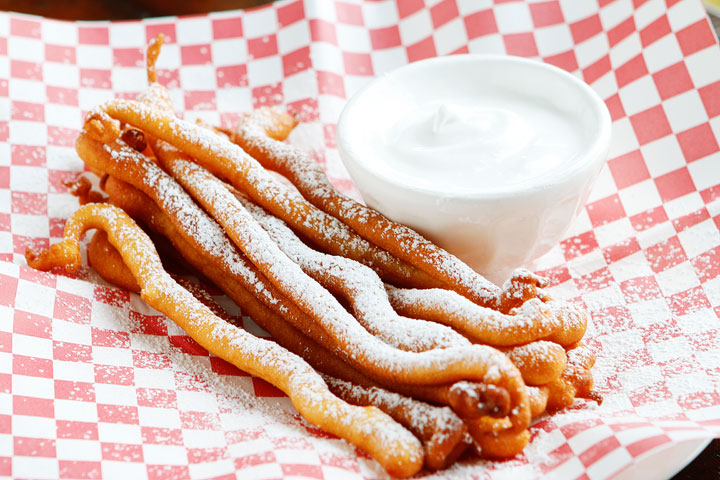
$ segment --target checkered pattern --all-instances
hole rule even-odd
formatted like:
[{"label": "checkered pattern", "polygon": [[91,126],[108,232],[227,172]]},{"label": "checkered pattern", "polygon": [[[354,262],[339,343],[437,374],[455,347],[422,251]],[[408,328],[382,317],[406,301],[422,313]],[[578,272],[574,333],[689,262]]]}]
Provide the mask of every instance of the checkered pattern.
[{"label": "checkered pattern", "polygon": [[[312,150],[338,188],[355,195],[335,146],[335,124],[346,99],[375,75],[422,58],[463,52],[504,53],[533,57],[568,70],[591,85],[607,103],[614,123],[610,157],[586,206],[563,241],[533,267],[553,280],[553,294],[584,304],[593,316],[587,342],[597,348],[596,384],[607,400],[601,408],[580,405],[536,423],[531,444],[523,455],[506,463],[477,462],[454,467],[457,474],[515,476],[607,479],[647,451],[679,439],[720,435],[720,146],[720,49],[699,0],[498,1],[458,0],[285,0],[255,10],[119,23],[68,23],[0,12],[0,438],[0,476],[44,478],[372,478],[383,475],[367,456],[307,425],[278,390],[212,356],[135,296],[106,285],[87,268],[75,276],[38,273],[24,266],[25,247],[46,247],[61,236],[63,223],[77,206],[62,182],[84,170],[72,147],[85,110],[113,96],[132,97],[145,87],[143,50],[148,40],[161,31],[168,42],[159,61],[160,77],[185,117],[230,125],[240,113],[261,105],[283,104],[303,120],[292,140]],[[259,329],[245,318],[246,327],[256,333]]]}]

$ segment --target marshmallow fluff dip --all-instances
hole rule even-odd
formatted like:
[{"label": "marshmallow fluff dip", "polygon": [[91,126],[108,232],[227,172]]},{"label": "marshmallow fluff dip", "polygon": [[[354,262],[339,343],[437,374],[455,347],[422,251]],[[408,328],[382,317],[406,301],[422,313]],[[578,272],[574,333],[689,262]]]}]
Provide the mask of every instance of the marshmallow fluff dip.
[{"label": "marshmallow fluff dip", "polygon": [[509,56],[468,54],[440,57],[416,62],[376,77],[348,101],[338,121],[337,142],[340,156],[365,202],[391,219],[410,226],[497,283],[502,283],[514,268],[526,266],[558,243],[587,200],[590,190],[607,157],[612,122],[603,100],[586,84],[566,71],[538,61]]},{"label": "marshmallow fluff dip", "polygon": [[520,185],[569,166],[580,152],[585,139],[580,125],[553,105],[533,98],[523,98],[514,93],[497,89],[483,91],[472,97],[421,98],[416,96],[408,100],[407,110],[374,144],[376,166],[403,182],[432,190],[473,192],[493,190],[499,187]]}]

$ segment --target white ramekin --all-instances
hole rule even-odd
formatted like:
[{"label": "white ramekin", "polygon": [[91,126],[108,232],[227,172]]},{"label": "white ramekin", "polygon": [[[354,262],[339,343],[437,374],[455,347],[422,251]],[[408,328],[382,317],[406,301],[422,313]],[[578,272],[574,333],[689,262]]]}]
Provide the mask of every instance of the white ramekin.
[{"label": "white ramekin", "polygon": [[[524,266],[550,250],[561,238],[586,201],[593,183],[606,159],[610,142],[611,120],[605,104],[587,84],[561,69],[538,61],[509,56],[481,55],[453,55],[415,62],[376,78],[349,100],[342,113],[337,128],[338,148],[343,161],[365,202],[395,221],[409,225],[495,282],[502,282],[514,268]],[[568,167],[550,172],[523,184],[473,192],[439,191],[408,184],[378,168],[377,152],[372,148],[379,120],[394,116],[392,95],[428,95],[428,89],[446,96],[448,91],[467,94],[499,86],[522,97],[548,102],[579,124],[587,140],[579,153]]]}]

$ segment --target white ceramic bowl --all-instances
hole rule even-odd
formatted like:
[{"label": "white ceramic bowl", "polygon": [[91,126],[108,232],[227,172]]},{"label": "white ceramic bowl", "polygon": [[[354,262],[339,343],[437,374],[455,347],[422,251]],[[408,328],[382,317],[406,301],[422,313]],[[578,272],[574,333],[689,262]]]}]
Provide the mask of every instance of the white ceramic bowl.
[{"label": "white ceramic bowl", "polygon": [[[517,57],[488,55],[453,55],[415,62],[376,78],[349,100],[342,113],[337,128],[338,147],[343,161],[366,203],[392,219],[410,226],[469,264],[472,268],[498,283],[504,281],[514,268],[525,266],[548,251],[560,240],[587,199],[592,185],[606,159],[610,141],[611,121],[606,105],[589,86],[565,71],[541,62]],[[479,92],[499,90],[510,96],[551,106],[577,126],[582,135],[579,149],[562,168],[554,168],[518,183],[502,184],[480,189],[433,187],[432,181],[413,182],[382,165],[388,149],[378,148],[378,140],[391,126],[407,116],[416,98],[471,97]]]}]

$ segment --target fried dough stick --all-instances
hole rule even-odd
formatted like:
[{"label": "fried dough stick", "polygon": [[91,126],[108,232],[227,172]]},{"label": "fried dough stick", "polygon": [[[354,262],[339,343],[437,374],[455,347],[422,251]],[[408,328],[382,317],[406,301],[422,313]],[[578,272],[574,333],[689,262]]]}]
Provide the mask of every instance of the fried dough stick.
[{"label": "fried dough stick", "polygon": [[[421,440],[425,454],[425,464],[428,468],[437,469],[447,467],[465,448],[465,424],[447,407],[435,407],[380,388],[365,376],[343,363],[322,347],[295,330],[240,287],[225,284],[225,290],[257,324],[269,331],[278,342],[292,352],[302,356],[315,368],[327,374],[350,380],[355,384],[354,392],[376,392],[361,401],[356,397],[351,403],[366,405],[372,404],[384,411],[407,428]],[[126,268],[121,257],[116,253],[103,258],[103,265],[100,271],[110,275],[105,277],[111,284],[125,276],[117,273]],[[178,279],[179,283],[207,306],[220,318],[233,322],[203,289]],[[404,394],[428,397],[432,400],[444,400],[437,395],[453,395],[452,389],[414,387]],[[502,392],[489,389],[483,398],[488,408],[493,404],[492,393],[498,400],[503,398]],[[113,252],[114,248],[107,243],[107,237],[95,235],[103,250]],[[188,246],[179,238],[180,251],[185,250]],[[113,191],[111,198],[118,199]],[[505,410],[510,405],[506,399]],[[131,204],[131,211],[137,207]],[[338,378],[334,382],[344,382]],[[112,178],[109,184],[112,188]]]},{"label": "fried dough stick", "polygon": [[[196,200],[201,201],[206,210],[211,211],[216,220],[220,220],[219,215],[226,220],[221,222],[228,232],[235,232],[234,240],[237,245],[239,233],[237,227],[243,217],[243,213],[236,208],[214,208],[218,196],[211,198],[203,197],[202,193],[213,192],[219,180],[207,174],[203,175],[202,167],[197,166],[182,158],[182,154],[168,144],[151,138],[154,148],[164,166],[172,171],[176,179],[180,180],[186,189],[192,192]],[[141,97],[142,101],[164,111],[172,111],[172,106],[166,89],[156,84],[155,62],[159,53],[163,38],[161,34],[149,45],[147,54],[148,74],[149,89]],[[451,330],[446,329],[426,335],[422,345],[424,351],[439,346],[452,344],[444,338],[455,333]],[[261,242],[269,248],[273,246],[269,239],[259,238]],[[247,219],[243,223],[247,229],[253,230]],[[388,306],[387,311],[394,316],[394,311]],[[459,339],[456,336],[456,346]],[[142,147],[135,150],[143,150]]]},{"label": "fried dough stick", "polygon": [[[241,148],[204,127],[180,119],[166,109],[158,109],[140,101],[113,99],[91,113],[101,118],[105,115],[138,128],[151,136],[164,140],[189,155],[214,174],[226,178],[238,188],[274,214],[284,219],[305,238],[309,239],[331,253],[353,258],[366,264],[393,283],[416,286],[438,286],[437,282],[420,270],[399,260],[387,252],[363,239],[340,221],[316,208],[304,200],[298,202],[288,197],[278,180],[269,173],[254,159],[245,153]],[[97,138],[110,136],[104,132],[98,132],[92,137]]]},{"label": "fried dough stick", "polygon": [[[381,321],[386,317],[392,318],[392,307],[387,301],[382,283],[373,271],[354,261],[317,252],[308,247],[279,219],[272,216],[237,192],[236,197],[245,209],[265,229],[272,240],[309,275],[331,290],[338,290],[352,305],[357,317],[369,331],[402,349],[412,351],[423,351],[434,347],[428,347],[429,337],[441,335],[443,331],[412,319],[397,317],[393,323]],[[553,381],[560,377],[566,363],[565,352],[561,346],[547,341],[535,341],[507,349],[506,353],[521,372],[526,384],[541,385]],[[207,192],[222,187],[222,182],[216,179],[208,180],[200,173],[201,167],[187,164],[185,168],[198,173],[184,183],[187,187]],[[500,323],[500,318],[512,326],[522,322],[531,322],[532,318],[516,320],[511,316],[478,306],[451,291],[445,291],[472,305],[474,312],[480,311]],[[444,339],[447,346],[461,346],[465,344],[458,335]],[[542,307],[543,303],[533,298],[517,310],[531,311],[532,306]],[[423,328],[427,331],[420,341],[414,340]],[[535,338],[541,338],[547,335],[548,331],[535,332]],[[477,325],[477,329],[491,330],[487,325]],[[220,210],[228,214],[233,209],[225,207]],[[520,336],[514,344],[525,343]],[[557,320],[556,316],[547,315],[550,319]],[[498,336],[502,333],[494,330],[494,334]],[[412,334],[413,329],[419,333]],[[496,328],[507,328],[503,325]],[[218,185],[208,185],[214,182]]]},{"label": "fried dough stick", "polygon": [[[544,286],[546,281],[521,268],[499,289],[456,258],[408,227],[388,219],[378,212],[354,201],[337,191],[328,180],[323,170],[306,152],[282,142],[296,124],[295,118],[274,108],[260,108],[245,117],[229,135],[231,139],[256,158],[263,165],[286,176],[309,202],[322,210],[340,219],[369,241],[387,250],[403,260],[419,268],[478,305],[489,307],[508,313],[531,299],[539,298],[554,305],[549,310],[559,318],[540,326],[541,318],[532,322],[529,330],[523,330],[521,325],[508,325],[507,333],[486,343],[486,332],[479,332],[483,338],[479,342],[494,345],[507,345],[515,333],[525,334],[513,344],[523,343],[539,339],[538,332],[546,332],[558,321],[562,324],[547,339],[567,347],[581,340],[587,324],[587,315],[578,308],[564,302],[554,301],[538,288]],[[403,310],[401,306],[403,299],[399,291],[394,291],[395,301],[401,314],[448,324],[448,318],[459,331],[467,332],[455,315],[436,314],[436,303],[429,303],[425,295],[420,299],[416,298]],[[477,311],[465,308],[462,314],[473,320]],[[439,298],[439,302],[459,304],[455,299]],[[476,321],[467,324],[476,327]]]},{"label": "fried dough stick", "polygon": [[[432,471],[447,468],[467,449],[469,437],[464,423],[449,407],[439,407],[375,386],[364,386],[324,374],[323,377],[331,392],[350,404],[364,406],[374,406],[386,413],[411,432],[421,441],[424,451],[424,466]],[[234,322],[205,290],[189,282],[178,279],[179,283],[221,318],[232,323]],[[300,349],[312,347],[303,343],[304,339],[299,342]],[[263,320],[262,323],[276,323]]]},{"label": "fried dough stick", "polygon": [[559,379],[567,364],[567,358],[566,353],[563,347],[552,342],[540,340],[507,349],[503,349],[509,358],[516,366],[520,370],[526,385],[543,385]]},{"label": "fried dough stick", "polygon": [[[258,324],[269,332],[287,348],[305,358],[314,366],[333,376],[351,380],[355,383],[372,386],[376,385],[375,381],[357,373],[324,347],[321,347],[285,322],[281,317],[272,312],[272,321],[264,320],[270,317],[266,310],[271,311],[244,288],[234,276],[218,266],[210,253],[198,250],[181,236],[171,221],[150,198],[135,188],[110,176],[104,185],[112,203],[122,208],[132,216],[142,221],[152,229],[169,239],[186,260],[214,283],[220,287],[241,307],[258,313]],[[407,395],[450,406],[464,417],[473,418],[484,415],[503,417],[510,411],[510,396],[504,388],[481,383],[467,382],[430,386],[407,385],[397,381],[386,381],[384,385]],[[383,383],[381,377],[378,382]]]},{"label": "fried dough stick", "polygon": [[[308,302],[303,304],[301,302],[300,306],[306,313],[314,307],[316,306],[316,301],[319,297],[317,295]],[[279,287],[282,291],[284,285],[279,277],[271,274],[271,279],[275,285]],[[162,103],[163,108],[161,110],[163,114],[170,114],[170,109],[167,101],[159,102],[157,103]],[[270,259],[272,260],[264,266],[268,267],[264,269],[264,273],[268,274],[268,268],[272,268],[273,264],[273,260],[277,259]],[[206,209],[210,208],[217,198],[213,199],[213,201],[207,201],[203,203]],[[224,213],[227,208],[227,204],[225,208],[218,208],[215,212],[215,216],[217,217],[218,212]],[[333,307],[338,306],[335,301],[335,304],[326,304],[322,305],[326,311],[329,307]],[[186,188],[191,189],[195,182],[186,182],[185,184]],[[153,80],[153,76],[150,71],[150,68],[148,68],[148,78],[151,82]],[[336,313],[344,314],[344,310],[338,309],[336,307]],[[163,149],[158,149],[159,142],[155,142],[156,148],[160,153]],[[257,258],[259,257],[254,257],[254,260],[257,266],[259,267]],[[318,314],[312,315],[317,322],[318,319]],[[154,64],[154,60],[152,61],[149,60],[148,65]],[[197,192],[204,190],[199,188],[196,192],[196,197],[198,196]],[[313,287],[315,285],[311,282],[309,285],[309,287]],[[148,93],[148,97],[152,97],[152,92]],[[307,292],[308,286],[304,286],[304,290]],[[325,291],[319,288],[320,294]],[[149,58],[153,56],[149,52],[148,56]],[[150,101],[145,103],[151,104],[154,102]],[[309,327],[306,323],[305,328]],[[227,222],[225,222],[225,226],[227,226]],[[293,297],[297,298],[297,294]],[[459,337],[455,340],[459,341]],[[316,337],[318,334],[316,330]],[[164,97],[166,100],[167,96]],[[236,238],[236,243],[238,243],[237,240]],[[289,292],[284,292],[287,294]],[[295,292],[290,292],[291,294]],[[314,289],[317,291],[318,289]],[[152,100],[152,98],[149,99]]]},{"label": "fried dough stick", "polygon": [[102,143],[92,138],[83,130],[76,140],[77,151],[86,164],[94,170],[104,172],[131,184],[143,192],[164,211],[186,241],[198,249],[213,252],[214,260],[270,308],[282,314],[299,316],[303,315],[296,305],[276,292],[274,286],[268,282],[252,263],[237,251],[218,225],[195,205],[183,189],[153,162],[141,153],[127,146],[122,142]]},{"label": "fried dough stick", "polygon": [[[240,238],[242,231],[237,227],[241,224],[252,233],[253,222],[247,218],[247,212],[233,202],[222,188],[217,185],[221,182],[203,171],[202,167],[192,168],[188,158],[182,158],[182,154],[166,143],[154,141],[154,149],[166,168],[170,169],[174,175],[215,218],[222,224],[238,246],[247,248],[258,241],[262,243],[272,245],[262,234],[254,243],[252,235]],[[508,352],[516,365],[520,365],[524,378],[531,383],[544,383],[558,378],[565,364],[564,351],[554,352],[545,341],[542,350],[536,347],[539,343],[513,348]],[[279,131],[267,128],[272,122],[266,121],[261,125],[256,125],[260,137],[273,141],[264,135],[269,134],[284,138],[289,130],[295,124],[275,122],[275,126],[284,131]],[[153,87],[155,79],[154,65],[159,52],[159,46],[162,42],[162,36],[152,43],[148,49],[148,81]],[[150,91],[146,92],[145,100],[153,100],[153,96],[159,97],[161,101],[153,103],[161,104],[163,111],[171,111],[169,99],[164,89],[157,95]],[[270,265],[261,266],[262,259],[258,260],[262,255],[251,255],[251,260],[267,274],[273,263],[278,263],[275,258],[271,259]],[[462,345],[459,337],[451,338],[446,343]],[[433,346],[421,345],[413,349],[427,349]],[[271,278],[277,286],[279,278],[271,274]],[[274,119],[287,118],[275,114]],[[263,112],[274,113],[270,110],[261,110],[258,114]],[[544,359],[540,359],[542,353],[547,354]],[[271,120],[269,116],[265,116],[264,120]],[[401,348],[407,346],[400,341]],[[536,346],[531,351],[529,346]],[[246,124],[253,125],[252,120]],[[372,305],[378,302],[367,302]],[[386,311],[393,312],[389,307]]]},{"label": "fried dough stick", "polygon": [[[391,382],[398,381],[414,385],[437,385],[465,380],[494,384],[507,390],[510,395],[512,407],[510,415],[513,425],[528,425],[530,420],[524,385],[520,373],[505,355],[492,348],[478,345],[461,348],[440,349],[419,353],[404,352],[390,347],[371,335],[358,324],[354,318],[337,315],[330,319],[325,317],[314,319],[317,323],[306,323],[302,315],[291,316],[291,312],[284,312],[288,315],[287,320],[297,322],[295,326],[308,333],[308,326],[313,326],[314,339],[329,347],[346,361],[361,368],[366,368],[369,376]],[[99,165],[108,173],[137,182],[139,187],[147,189],[147,194],[157,196],[176,183],[156,166],[138,152],[120,143],[100,144],[82,133],[77,142],[78,152],[85,161]],[[176,215],[173,219],[181,229],[181,219],[187,220],[202,213],[199,209],[191,209],[179,199],[188,196],[181,188],[170,196],[182,218]],[[144,169],[141,175],[131,171],[139,165]],[[196,240],[189,235],[191,243]],[[228,249],[221,247],[223,253]]]},{"label": "fried dough stick", "polygon": [[[534,418],[546,411],[553,412],[571,406],[577,398],[584,398],[601,403],[603,398],[593,390],[593,378],[590,370],[595,362],[594,352],[585,345],[580,344],[568,350],[566,355],[567,361],[563,370],[559,377],[544,385],[526,387],[531,414]],[[477,454],[485,458],[500,459],[511,457],[521,452],[529,440],[529,432],[511,427],[503,431],[497,429],[503,423],[482,418],[467,419],[466,424],[473,439]]]},{"label": "fried dough stick", "polygon": [[417,439],[381,411],[373,407],[354,407],[332,395],[322,379],[305,361],[274,343],[257,338],[219,318],[172,279],[164,270],[152,242],[127,214],[117,207],[105,204],[87,204],[76,211],[68,220],[65,227],[64,240],[37,254],[27,251],[26,256],[29,266],[41,270],[48,270],[54,267],[64,267],[70,272],[79,268],[81,260],[79,241],[86,230],[96,228],[104,230],[111,244],[117,249],[141,288],[141,296],[148,304],[173,320],[204,348],[245,371],[266,380],[287,394],[299,412],[311,423],[358,446],[372,455],[390,474],[400,477],[411,477],[422,467],[423,451]]},{"label": "fried dough stick", "polygon": [[[437,407],[376,387],[363,387],[331,376],[322,376],[332,393],[350,404],[365,406],[373,405],[388,414],[396,421],[412,432],[423,444],[425,467],[435,470],[447,467],[464,451],[468,444],[463,440],[468,431],[464,423],[447,407]],[[119,286],[125,282],[127,276],[133,277],[116,249],[110,244],[104,231],[98,229],[91,240],[92,245],[107,256],[97,257],[95,267],[105,280]],[[182,278],[174,278],[178,283],[212,311],[218,317],[233,324],[237,321],[229,316],[204,289]],[[270,317],[276,315],[269,311],[263,313],[250,306],[257,324],[271,324],[284,323],[281,319],[265,320],[266,315]],[[304,344],[300,341],[297,347],[289,351],[302,350]],[[136,283],[134,291],[140,291]],[[287,337],[280,332],[280,338]]]},{"label": "fried dough stick", "polygon": [[[560,319],[551,313],[540,300],[530,300],[507,315],[491,309],[478,306],[453,291],[440,289],[398,289],[386,284],[387,292],[376,273],[367,267],[352,260],[319,252],[309,247],[280,219],[270,214],[228,185],[243,206],[264,229],[280,248],[309,275],[339,296],[346,298],[350,303],[356,316],[369,331],[389,342],[393,341],[399,344],[407,344],[413,336],[413,331],[419,327],[416,323],[394,321],[389,325],[383,320],[396,318],[395,309],[401,314],[414,319],[419,318],[446,325],[458,331],[475,342],[495,346],[509,346],[527,343],[549,335],[561,326]],[[420,342],[418,348],[426,349],[427,343]],[[433,331],[432,335],[439,336],[442,331]]]},{"label": "fried dough stick", "polygon": [[412,229],[389,219],[375,210],[365,206],[342,194],[333,187],[322,168],[305,152],[293,146],[281,142],[295,125],[295,120],[287,114],[271,108],[261,108],[246,116],[237,126],[232,136],[233,140],[263,165],[286,176],[309,202],[329,214],[341,220],[368,241],[386,250],[402,260],[422,270],[443,285],[456,291],[479,305],[494,308],[506,312],[520,305],[525,301],[536,296],[535,288],[543,285],[545,281],[525,270],[519,270],[513,273],[507,289],[501,289],[490,282],[453,255],[428,240]]},{"label": "fried dough stick", "polygon": [[[263,328],[270,332],[277,341],[290,350],[302,356],[314,367],[320,371],[367,388],[378,386],[375,382],[335,357],[332,353],[294,329],[237,285],[209,262],[200,262],[203,273],[215,283],[222,286],[226,293]],[[479,416],[472,415],[464,421],[469,425],[480,454],[486,458],[500,458],[518,453],[527,442],[528,433],[513,429],[508,432],[501,432],[501,428],[512,428],[509,421],[495,422],[489,418],[476,422],[471,419]],[[404,395],[424,399],[443,404],[455,404],[462,399],[468,399],[467,395],[460,396],[453,402],[452,398],[460,388],[469,387],[468,382],[458,382],[448,387],[423,387],[392,384],[391,388],[400,392]],[[112,201],[123,204],[123,208],[138,215],[150,225],[162,223],[163,213],[159,212],[152,213],[154,204],[147,199],[127,199],[116,190],[119,183],[111,177],[107,182],[107,191]],[[485,405],[490,409],[493,404],[503,405],[502,399],[507,393],[488,385],[487,390],[479,392],[480,405]],[[176,246],[188,260],[193,256],[192,248],[179,237]],[[443,458],[447,453],[447,449],[441,453],[434,449],[429,454],[433,458]],[[477,413],[502,417],[502,410],[496,416],[487,411]],[[171,223],[165,221],[165,228],[173,228]],[[164,232],[171,238],[177,238],[172,233]],[[424,443],[426,449],[433,444]],[[477,402],[473,406],[477,408]]]},{"label": "fried dough stick", "polygon": [[[577,398],[585,398],[601,403],[603,398],[593,390],[593,378],[590,370],[595,362],[595,357],[592,351],[584,345],[580,344],[567,351],[567,361],[561,375],[557,378],[544,385],[526,387],[531,414],[534,418],[545,411],[552,412],[571,406]],[[486,418],[465,420],[470,434],[473,439],[477,454],[485,458],[496,459],[509,458],[521,452],[529,440],[529,431],[512,428],[501,431],[497,431],[498,422],[490,421]]]},{"label": "fried dough stick", "polygon": [[[397,308],[399,296],[405,308],[403,312],[412,317],[418,304],[427,310],[431,305],[436,316],[429,318],[475,334],[466,336],[479,343],[493,344],[491,339],[503,345],[525,344],[505,350],[520,370],[527,384],[540,385],[553,381],[559,377],[565,367],[565,351],[559,346],[546,341],[537,341],[563,326],[560,316],[552,315],[540,299],[532,299],[516,309],[516,315],[508,315],[476,305],[452,291],[438,289],[426,290],[402,290],[387,285],[387,291],[396,294],[391,296],[392,306]],[[372,288],[383,288],[380,280],[371,270],[353,261],[317,252],[307,246],[279,219],[269,214],[236,191],[236,196],[247,210],[261,225],[285,253],[303,268],[305,272],[321,281],[330,270],[336,284],[324,284],[328,289],[339,289],[350,301],[359,319],[366,304],[377,309],[384,296]],[[400,329],[397,342],[406,342]],[[388,329],[387,335],[397,330],[397,326]],[[381,314],[371,308],[370,316]],[[508,332],[516,334],[514,339]],[[367,324],[369,330],[375,332]]]},{"label": "fried dough stick", "polygon": [[559,321],[553,317],[539,300],[533,299],[529,300],[519,307],[513,309],[507,314],[485,307],[480,306],[451,290],[439,289],[402,289],[386,285],[389,300],[396,311],[403,315],[429,320],[451,326],[475,342],[496,346],[511,346],[540,339],[556,330],[559,326]]},{"label": "fried dough stick", "polygon": [[[343,271],[347,286],[348,275],[355,273],[361,268],[367,270],[376,284],[365,282],[367,276],[356,278],[355,288],[345,296],[353,305],[356,319],[371,333],[394,347],[409,351],[424,351],[439,347],[468,346],[470,342],[452,329],[435,323],[399,317],[389,304],[382,283],[372,270],[352,260],[341,257],[327,256],[344,265],[331,271],[326,264],[315,264],[316,268],[308,270],[307,264],[298,264],[297,258],[290,258],[248,210],[249,202],[244,203],[229,191],[224,183],[201,166],[193,162],[183,153],[163,141],[151,140],[151,145],[161,165],[224,229],[233,242],[284,295],[290,298],[310,299],[309,303],[299,307],[314,319],[324,315],[349,315],[324,287],[338,286],[338,272]],[[364,286],[368,295],[360,300],[360,289]]]},{"label": "fried dough stick", "polygon": [[477,305],[466,298],[450,290],[440,289],[402,289],[387,285],[386,287],[389,299],[394,309],[402,315],[442,323],[459,331],[475,342],[502,347],[528,343],[536,340],[545,339],[566,347],[573,345],[582,339],[587,325],[587,314],[570,303],[551,300],[531,299],[506,314]]},{"label": "fried dough stick", "polygon": [[470,434],[475,444],[477,454],[484,458],[499,460],[509,458],[521,453],[530,440],[530,435],[528,430],[509,429],[501,432],[491,431],[487,431],[484,426],[474,422],[466,422],[468,426]]},{"label": "fried dough stick", "polygon": [[544,385],[526,387],[530,404],[531,416],[536,417],[545,411],[552,412],[571,406],[576,398],[582,398],[595,401],[599,404],[603,402],[602,396],[597,392],[593,390],[593,381],[591,369],[595,362],[595,355],[589,347],[581,343],[566,351],[567,361],[560,377]]},{"label": "fried dough stick", "polygon": [[425,464],[429,469],[436,470],[445,468],[455,461],[465,450],[468,444],[466,440],[467,428],[461,419],[454,414],[448,407],[437,407],[376,387],[364,387],[332,377],[324,376],[326,382],[331,391],[340,398],[352,404],[359,405],[374,405],[390,415],[394,419],[407,428],[421,440],[425,449]]},{"label": "fried dough stick", "polygon": [[547,411],[555,411],[571,406],[576,398],[584,398],[595,401],[599,404],[602,403],[602,396],[592,389],[594,385],[591,369],[595,362],[595,356],[592,350],[583,343],[567,351],[567,364],[560,378],[546,385],[548,392]]},{"label": "fried dough stick", "polygon": [[[110,163],[106,165],[93,155],[102,156],[104,155],[112,157],[104,148],[102,148],[94,152],[86,151],[83,149],[88,145],[82,146],[81,144],[81,155],[89,162],[93,162],[97,165],[103,165],[104,168],[114,169],[112,173],[116,173],[118,172],[126,176],[131,172],[131,165],[127,160],[130,158],[137,157],[138,153],[134,152],[129,149],[124,150],[126,155],[121,158],[126,160],[124,163],[117,165],[113,163],[113,161],[108,158],[103,159]],[[151,193],[157,196],[158,195],[170,194],[169,197],[177,202],[179,198],[185,193],[181,191],[162,191],[152,192]],[[194,265],[198,268],[205,274],[210,277],[212,277],[203,269],[214,263],[217,263],[217,259],[213,262],[212,258],[199,263],[201,265]],[[198,208],[197,212],[186,208],[178,209],[183,211],[185,215],[202,215]],[[397,382],[398,378],[390,376],[390,383]],[[278,302],[275,298],[271,298],[269,303],[273,305]],[[154,164],[148,161],[146,167],[149,168],[153,168]],[[81,136],[78,143],[89,140]],[[524,405],[521,395],[517,404]],[[437,381],[436,383],[441,383],[452,382],[452,380]],[[165,189],[169,189],[171,184],[172,183],[165,183]],[[107,181],[107,186],[111,185],[112,178]],[[522,407],[517,412],[521,415],[523,414]],[[482,371],[476,371],[473,372],[477,375]],[[449,396],[451,400],[455,398],[455,396]],[[222,247],[221,251],[225,251],[226,249]],[[256,285],[256,283],[252,283],[251,287]],[[424,377],[418,373],[418,377]],[[222,260],[219,265],[223,265]],[[215,282],[221,284],[222,286],[222,282]],[[192,223],[197,225],[197,222]]]},{"label": "fried dough stick", "polygon": [[125,265],[120,253],[110,243],[108,239],[107,234],[104,230],[96,230],[91,239],[88,245],[87,250],[88,263],[99,273],[101,277],[117,286],[133,292],[139,293],[141,289],[132,273]]}]

